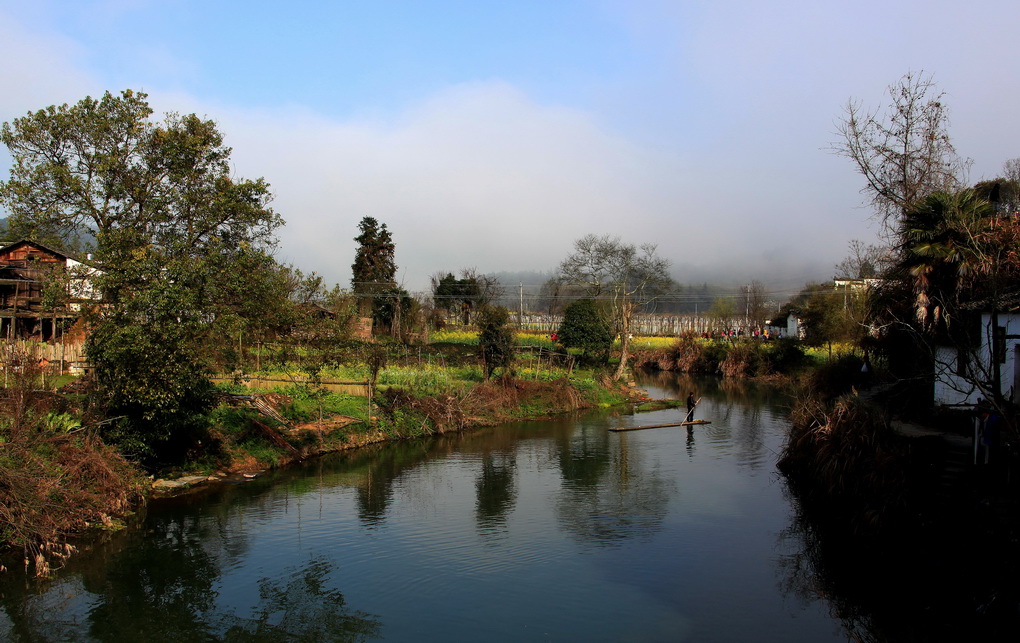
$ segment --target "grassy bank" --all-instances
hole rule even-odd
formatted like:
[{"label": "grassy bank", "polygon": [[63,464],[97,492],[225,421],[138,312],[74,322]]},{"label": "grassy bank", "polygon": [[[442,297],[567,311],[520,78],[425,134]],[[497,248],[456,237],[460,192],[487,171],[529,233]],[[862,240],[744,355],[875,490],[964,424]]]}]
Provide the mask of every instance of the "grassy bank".
[{"label": "grassy bank", "polygon": [[[361,446],[381,441],[429,436],[522,419],[535,419],[580,409],[623,403],[634,394],[627,386],[614,386],[594,373],[581,371],[569,375],[548,368],[538,377],[505,376],[488,381],[460,379],[455,369],[437,372],[434,368],[422,373],[406,369],[381,380],[372,398],[327,391],[308,383],[258,390],[229,387],[228,393],[252,399],[225,398],[213,415],[211,447],[195,455],[184,468],[191,471],[236,473],[260,470],[321,453]],[[284,446],[275,435],[286,441]]]},{"label": "grassy bank", "polygon": [[[209,413],[207,433],[190,449],[187,460],[168,470],[145,472],[97,437],[104,418],[89,417],[85,383],[76,380],[59,390],[44,390],[41,373],[21,369],[0,395],[0,550],[23,553],[24,567],[43,575],[73,551],[73,539],[92,529],[117,528],[119,519],[145,501],[154,478],[192,476],[196,480],[264,470],[318,454],[385,441],[433,435],[519,419],[544,417],[573,410],[621,403],[632,393],[626,386],[612,386],[601,371],[578,369],[567,359],[560,363],[544,350],[541,338],[534,343],[539,353],[523,354],[515,370],[485,382],[471,341],[439,342],[423,348],[385,345],[384,366],[373,373],[355,352],[349,361],[336,361],[312,368],[320,356],[305,354],[298,360],[272,362],[258,376],[279,382],[272,388],[250,389],[237,384],[221,384],[218,405]],[[375,381],[370,398],[329,390],[324,383],[332,380]]]}]

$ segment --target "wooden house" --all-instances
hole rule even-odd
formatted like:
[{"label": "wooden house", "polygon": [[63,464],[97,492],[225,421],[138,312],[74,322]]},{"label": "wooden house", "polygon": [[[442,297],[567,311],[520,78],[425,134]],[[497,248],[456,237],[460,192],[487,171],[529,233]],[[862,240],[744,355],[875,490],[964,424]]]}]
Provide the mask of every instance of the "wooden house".
[{"label": "wooden house", "polygon": [[54,341],[80,317],[82,304],[99,300],[99,295],[93,280],[100,273],[95,267],[75,259],[63,252],[32,241],[23,240],[0,247],[0,339],[31,339],[39,341]]}]

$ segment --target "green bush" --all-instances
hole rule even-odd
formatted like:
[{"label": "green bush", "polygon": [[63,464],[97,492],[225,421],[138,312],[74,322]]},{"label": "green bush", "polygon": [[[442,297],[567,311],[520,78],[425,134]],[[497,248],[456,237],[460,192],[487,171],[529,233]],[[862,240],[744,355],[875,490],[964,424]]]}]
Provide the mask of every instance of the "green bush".
[{"label": "green bush", "polygon": [[478,319],[480,352],[485,368],[485,379],[489,379],[497,368],[510,369],[513,364],[515,356],[516,337],[514,331],[509,324],[509,312],[505,307],[485,306],[479,312]]},{"label": "green bush", "polygon": [[704,373],[710,373],[714,374],[720,372],[720,366],[727,356],[730,347],[730,343],[724,340],[713,340],[703,344],[702,356],[699,364],[698,371]]},{"label": "green bush", "polygon": [[742,341],[729,346],[724,358],[719,364],[719,368],[723,375],[731,377],[754,377],[764,374],[767,366],[764,354],[764,350],[759,342],[748,342]]},{"label": "green bush", "polygon": [[783,338],[770,343],[767,356],[772,372],[787,374],[795,371],[807,365],[808,358],[799,341],[791,338]]},{"label": "green bush", "polygon": [[608,361],[613,341],[613,334],[609,323],[595,300],[589,298],[579,300],[568,306],[564,313],[564,318],[558,333],[560,342],[566,347],[581,349],[583,361],[602,364]]}]

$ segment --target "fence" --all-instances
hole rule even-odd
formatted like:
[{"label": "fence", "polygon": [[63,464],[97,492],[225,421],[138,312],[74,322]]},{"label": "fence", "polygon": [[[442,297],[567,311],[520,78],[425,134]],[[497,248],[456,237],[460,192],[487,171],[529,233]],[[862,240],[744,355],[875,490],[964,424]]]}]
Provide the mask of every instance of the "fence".
[{"label": "fence", "polygon": [[80,372],[84,369],[86,361],[83,342],[41,342],[29,340],[12,340],[0,339],[0,348],[5,356],[20,353],[31,356],[35,359],[49,372],[58,374],[69,371],[74,372]]},{"label": "fence", "polygon": [[[700,333],[726,329],[748,329],[747,319],[739,318],[724,320],[697,315],[674,315],[646,314],[644,315],[634,315],[631,322],[631,332],[638,335],[655,336],[676,336],[689,332]],[[522,316],[519,312],[515,315],[522,330],[551,333],[559,329],[562,322],[562,315],[556,315],[525,312]]]},{"label": "fence", "polygon": [[286,379],[276,378],[250,377],[233,378],[229,377],[212,377],[212,381],[216,383],[238,383],[250,389],[271,389],[277,387],[281,384],[294,385],[311,385],[324,390],[357,396],[366,397],[370,396],[370,386],[368,381],[350,381],[314,380],[299,377]]}]

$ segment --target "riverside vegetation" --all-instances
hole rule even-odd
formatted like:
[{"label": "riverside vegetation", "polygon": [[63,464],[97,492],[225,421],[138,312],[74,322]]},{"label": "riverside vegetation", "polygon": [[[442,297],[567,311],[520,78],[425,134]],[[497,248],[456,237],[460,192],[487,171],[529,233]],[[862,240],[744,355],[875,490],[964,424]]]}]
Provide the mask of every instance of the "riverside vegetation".
[{"label": "riverside vegetation", "polygon": [[[489,379],[478,355],[478,333],[472,329],[435,332],[428,344],[417,346],[391,342],[347,345],[348,358],[323,361],[323,355],[307,348],[297,353],[265,347],[260,371],[226,378],[218,387],[219,402],[207,416],[205,433],[189,448],[186,461],[166,467],[144,467],[102,441],[98,429],[107,419],[90,406],[91,384],[87,378],[50,380],[52,390],[40,390],[42,372],[26,354],[7,361],[11,377],[0,401],[4,406],[0,460],[0,504],[3,546],[9,551],[22,552],[24,565],[42,574],[73,551],[73,538],[91,529],[113,529],[151,493],[152,478],[191,475],[213,478],[257,472],[318,454],[392,439],[405,439],[631,401],[640,393],[609,378],[610,365],[586,362],[545,335],[522,333],[516,335],[517,354],[512,366]],[[771,376],[812,362],[795,343],[707,340],[693,337],[632,339],[637,365],[647,368],[743,376]],[[370,382],[372,394],[367,397],[330,389],[332,382]],[[242,383],[247,377],[263,383],[251,388]],[[250,402],[258,399],[263,410]]]}]

